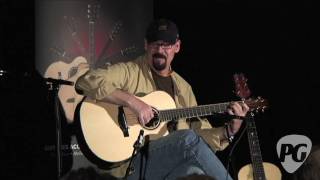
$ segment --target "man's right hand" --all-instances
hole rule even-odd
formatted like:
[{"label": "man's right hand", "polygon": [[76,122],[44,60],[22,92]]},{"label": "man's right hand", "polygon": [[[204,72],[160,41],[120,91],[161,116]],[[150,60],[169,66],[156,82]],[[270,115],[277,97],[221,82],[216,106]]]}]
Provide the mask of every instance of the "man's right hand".
[{"label": "man's right hand", "polygon": [[105,96],[104,101],[119,105],[126,106],[132,110],[138,118],[139,122],[143,125],[148,123],[154,116],[154,112],[151,106],[147,104],[135,96],[119,89],[118,89],[114,91],[106,97]]},{"label": "man's right hand", "polygon": [[147,104],[141,100],[137,98],[134,96],[132,96],[128,101],[128,107],[135,113],[138,118],[139,122],[143,125],[148,123],[154,116],[154,112],[151,106]]}]

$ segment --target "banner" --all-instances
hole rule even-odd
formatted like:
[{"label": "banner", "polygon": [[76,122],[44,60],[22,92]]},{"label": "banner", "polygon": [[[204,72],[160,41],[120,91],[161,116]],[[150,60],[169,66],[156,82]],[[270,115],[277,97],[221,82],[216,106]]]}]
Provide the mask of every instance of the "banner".
[{"label": "banner", "polygon": [[[81,69],[92,68],[97,68],[110,65],[118,62],[129,61],[140,55],[144,52],[144,42],[145,30],[148,24],[153,18],[153,1],[148,0],[134,1],[127,1],[107,0],[103,1],[85,0],[37,0],[35,6],[36,28],[36,70],[45,78],[60,79],[74,82],[84,73]],[[74,90],[74,86],[62,85],[58,91],[58,97],[60,101],[59,108],[61,124],[61,144],[60,149],[62,176],[66,175],[69,171],[78,169],[82,167],[95,166],[82,152],[77,140],[76,135],[77,127],[74,121],[76,108],[82,98]],[[43,147],[44,154],[48,156],[52,167],[52,162],[55,162],[57,142],[49,141]]]}]

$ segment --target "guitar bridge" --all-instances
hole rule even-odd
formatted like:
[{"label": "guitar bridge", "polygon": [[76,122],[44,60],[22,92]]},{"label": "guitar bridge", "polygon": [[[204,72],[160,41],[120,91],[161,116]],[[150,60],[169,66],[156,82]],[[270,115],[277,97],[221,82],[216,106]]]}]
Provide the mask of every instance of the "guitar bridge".
[{"label": "guitar bridge", "polygon": [[123,107],[124,106],[119,106],[118,109],[118,122],[121,130],[122,130],[124,137],[129,137],[129,134],[127,122]]}]

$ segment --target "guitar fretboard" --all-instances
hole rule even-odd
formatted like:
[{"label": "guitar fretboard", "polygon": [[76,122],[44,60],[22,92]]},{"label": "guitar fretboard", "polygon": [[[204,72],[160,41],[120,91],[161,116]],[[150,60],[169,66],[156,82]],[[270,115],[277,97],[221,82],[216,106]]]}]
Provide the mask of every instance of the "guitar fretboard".
[{"label": "guitar fretboard", "polygon": [[217,104],[203,105],[194,107],[182,108],[166,110],[161,110],[159,113],[159,119],[162,121],[170,121],[174,119],[187,118],[198,117],[212,115],[215,113],[221,113],[226,111],[230,103],[229,102],[227,103],[221,103]]},{"label": "guitar fretboard", "polygon": [[89,60],[91,65],[94,61],[95,63],[95,35],[94,37],[95,30],[94,23],[95,25],[94,21],[89,21]]},{"label": "guitar fretboard", "polygon": [[253,117],[248,117],[246,123],[247,121],[247,133],[249,145],[251,156],[253,172],[253,175],[255,180],[264,180],[266,179],[264,170],[263,166],[263,162],[260,147],[258,137],[255,124]]}]

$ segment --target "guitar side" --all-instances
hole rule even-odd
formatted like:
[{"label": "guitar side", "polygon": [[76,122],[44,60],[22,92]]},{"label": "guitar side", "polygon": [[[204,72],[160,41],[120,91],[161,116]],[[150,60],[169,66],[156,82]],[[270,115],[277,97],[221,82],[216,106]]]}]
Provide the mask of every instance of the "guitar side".
[{"label": "guitar side", "polygon": [[[281,180],[282,175],[280,170],[278,167],[271,163],[265,162],[263,162],[263,166],[265,173],[266,179],[269,180]],[[253,173],[253,171],[252,164],[248,164],[244,166],[240,169],[240,170],[238,174],[238,180],[254,180]]]}]

